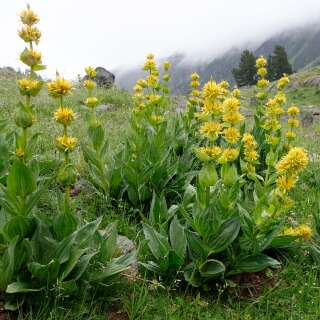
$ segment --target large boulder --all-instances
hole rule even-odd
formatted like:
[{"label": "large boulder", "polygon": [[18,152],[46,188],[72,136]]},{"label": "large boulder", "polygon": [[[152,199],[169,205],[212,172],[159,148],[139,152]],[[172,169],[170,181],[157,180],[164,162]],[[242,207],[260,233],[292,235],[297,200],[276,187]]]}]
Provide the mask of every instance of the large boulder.
[{"label": "large boulder", "polygon": [[[102,67],[97,67],[95,70],[97,74],[94,80],[97,83],[98,87],[109,88],[110,88],[114,85],[115,79],[115,75],[109,71]],[[85,76],[84,79],[85,80],[89,77]]]}]

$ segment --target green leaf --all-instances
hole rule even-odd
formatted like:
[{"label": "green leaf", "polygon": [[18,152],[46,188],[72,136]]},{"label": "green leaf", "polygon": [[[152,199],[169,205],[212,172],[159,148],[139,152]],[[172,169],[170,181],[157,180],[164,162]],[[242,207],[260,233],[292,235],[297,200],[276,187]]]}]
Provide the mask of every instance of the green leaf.
[{"label": "green leaf", "polygon": [[203,260],[205,260],[208,256],[210,252],[210,247],[195,233],[188,230],[186,230],[186,234],[189,248],[190,248],[192,254],[195,258],[199,258]]},{"label": "green leaf", "polygon": [[11,294],[18,293],[37,292],[41,290],[41,288],[33,288],[31,284],[30,283],[22,282],[14,282],[10,284],[9,284],[6,290],[6,293]]},{"label": "green leaf", "polygon": [[156,231],[150,226],[146,224],[143,224],[143,229],[146,240],[148,241],[148,245],[152,253],[157,260],[161,259],[169,253],[170,247],[168,241],[168,239]]},{"label": "green leaf", "polygon": [[226,249],[237,237],[240,230],[240,219],[236,217],[237,218],[232,218],[224,222],[220,227],[217,232],[217,235],[211,240],[209,244],[211,249],[211,253],[217,253],[222,251]]},{"label": "green leaf", "polygon": [[259,255],[255,255],[244,258],[238,261],[234,267],[233,265],[233,270],[228,274],[236,274],[244,272],[258,272],[265,269],[269,267],[274,268],[280,268],[281,265],[280,262],[266,255],[262,254],[257,254]]},{"label": "green leaf", "polygon": [[101,244],[99,256],[99,260],[103,263],[104,263],[111,260],[117,248],[117,238],[118,234],[117,229],[117,225],[115,223],[108,225],[108,230],[106,231],[107,235],[101,240]]},{"label": "green leaf", "polygon": [[20,160],[16,160],[13,164],[10,170],[9,174],[7,178],[7,186],[8,192],[14,195],[18,195],[22,197],[26,197],[36,190],[36,181],[31,170]]},{"label": "green leaf", "polygon": [[225,272],[225,268],[224,264],[220,261],[214,259],[210,259],[200,266],[199,271],[201,275],[202,276],[206,278],[212,278]]},{"label": "green leaf", "polygon": [[44,284],[50,284],[55,283],[59,272],[60,266],[59,262],[56,260],[51,260],[48,264],[44,265],[37,262],[32,262],[27,265],[29,271],[30,271],[34,278],[35,278],[39,281]]},{"label": "green leaf", "polygon": [[170,234],[170,242],[173,249],[178,256],[182,259],[184,259],[185,254],[187,245],[187,241],[183,226],[181,225],[176,217],[174,217],[170,225],[169,236]]}]

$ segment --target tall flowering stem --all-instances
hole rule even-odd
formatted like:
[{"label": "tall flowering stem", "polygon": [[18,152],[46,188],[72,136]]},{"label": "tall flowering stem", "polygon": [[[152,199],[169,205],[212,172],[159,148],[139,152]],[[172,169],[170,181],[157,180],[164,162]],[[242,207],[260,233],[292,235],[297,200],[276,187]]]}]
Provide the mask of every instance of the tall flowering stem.
[{"label": "tall flowering stem", "polygon": [[71,82],[60,77],[58,73],[56,79],[49,83],[48,84],[48,91],[50,96],[59,101],[59,106],[54,115],[55,121],[63,126],[63,131],[62,135],[57,137],[56,140],[57,147],[64,155],[64,165],[60,168],[58,176],[59,181],[65,186],[65,193],[67,197],[69,193],[70,187],[75,181],[76,177],[71,164],[69,156],[70,152],[72,152],[76,145],[77,139],[69,135],[68,129],[70,125],[75,118],[75,114],[73,110],[69,107],[65,106],[64,101],[64,97],[71,92],[72,88]]},{"label": "tall flowering stem", "polygon": [[166,103],[165,96],[170,92],[168,85],[170,78],[169,71],[171,67],[170,61],[165,61],[163,64],[163,71],[162,82],[160,79],[160,72],[157,63],[153,54],[148,54],[142,70],[147,72],[147,75],[145,79],[139,79],[134,86],[134,97],[133,120],[138,123],[138,122],[147,120],[150,123],[155,127],[164,122],[164,114]]},{"label": "tall flowering stem", "polygon": [[33,47],[39,43],[41,36],[40,30],[35,26],[39,21],[39,17],[35,12],[31,10],[29,4],[26,9],[21,12],[20,17],[22,24],[22,26],[18,33],[20,38],[28,45],[20,55],[20,61],[28,67],[27,74],[29,76],[18,80],[18,85],[20,94],[25,97],[25,101],[20,103],[15,118],[16,125],[21,129],[21,133],[18,135],[16,143],[16,154],[21,160],[25,161],[27,146],[27,134],[28,130],[33,124],[35,120],[32,103],[32,98],[38,95],[43,85],[42,81],[37,80],[36,72],[46,68],[42,64],[42,57],[41,53],[35,50]]}]

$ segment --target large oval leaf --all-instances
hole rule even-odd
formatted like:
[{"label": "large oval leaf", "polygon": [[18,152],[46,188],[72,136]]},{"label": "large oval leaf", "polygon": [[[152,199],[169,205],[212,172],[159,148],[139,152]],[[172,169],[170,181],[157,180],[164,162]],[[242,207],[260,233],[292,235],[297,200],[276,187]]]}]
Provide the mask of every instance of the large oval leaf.
[{"label": "large oval leaf", "polygon": [[217,235],[217,236],[213,238],[210,242],[210,246],[211,250],[210,254],[220,252],[227,248],[236,238],[238,235],[240,228],[240,220],[237,216],[236,218],[232,218],[226,221],[222,224],[218,230]]},{"label": "large oval leaf", "polygon": [[199,270],[201,275],[202,276],[206,278],[212,278],[225,272],[225,268],[224,264],[220,261],[214,259],[210,259],[200,266]]}]

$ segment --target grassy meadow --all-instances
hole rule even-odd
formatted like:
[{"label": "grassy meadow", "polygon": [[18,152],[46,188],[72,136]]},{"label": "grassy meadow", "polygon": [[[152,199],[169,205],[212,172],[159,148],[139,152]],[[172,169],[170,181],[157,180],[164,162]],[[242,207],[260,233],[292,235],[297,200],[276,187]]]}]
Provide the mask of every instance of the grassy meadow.
[{"label": "grassy meadow", "polygon": [[[24,307],[17,313],[9,315],[9,319],[41,320],[45,319],[96,320],[108,319],[113,320],[122,319],[197,320],[215,319],[246,320],[311,320],[320,318],[320,293],[319,266],[310,261],[307,250],[303,255],[300,251],[289,256],[282,256],[283,265],[280,270],[269,273],[259,285],[258,293],[244,282],[240,289],[218,287],[213,290],[199,290],[173,282],[166,286],[149,278],[144,277],[142,272],[135,281],[122,279],[114,286],[107,288],[108,296],[92,296],[82,292],[75,300],[67,301],[58,295],[41,300],[31,307]],[[318,156],[320,151],[320,127],[316,120],[312,126],[300,128],[297,143],[308,150],[312,160],[300,179],[292,194],[295,204],[290,210],[289,217],[312,225],[312,215],[318,208],[320,189],[320,169]],[[119,201],[111,205],[99,198],[91,186],[80,179],[80,192],[75,198],[77,210],[85,220],[90,221],[102,216],[104,226],[111,222],[118,221],[118,232],[133,240],[138,248],[144,241],[138,215],[124,202]],[[101,89],[97,90],[97,95],[102,104],[107,106],[98,107],[97,114],[105,129],[112,150],[117,150],[127,130],[132,104],[132,98],[130,94],[115,88],[107,90]],[[54,100],[50,99],[44,89],[39,96],[34,99],[35,113],[38,120],[32,128],[32,132],[40,134],[35,153],[43,159],[61,159],[61,154],[56,151],[54,138],[60,131],[52,117],[57,106]],[[6,120],[9,127],[14,128],[13,115],[14,108],[20,98],[14,79],[6,75],[0,75],[0,94],[1,118]],[[76,111],[77,117],[70,127],[70,132],[80,141],[86,140],[86,123],[82,113],[83,107],[80,102],[86,97],[83,89],[77,88],[66,99],[65,103]],[[289,88],[288,99],[303,105],[319,105],[320,97],[314,89],[306,89],[301,87],[294,91]],[[39,203],[39,209],[47,214],[54,214],[56,198],[54,188],[49,187],[43,194]],[[82,154],[78,147],[71,156],[80,177],[86,177],[88,171]],[[139,212],[146,217],[148,212]]]}]

